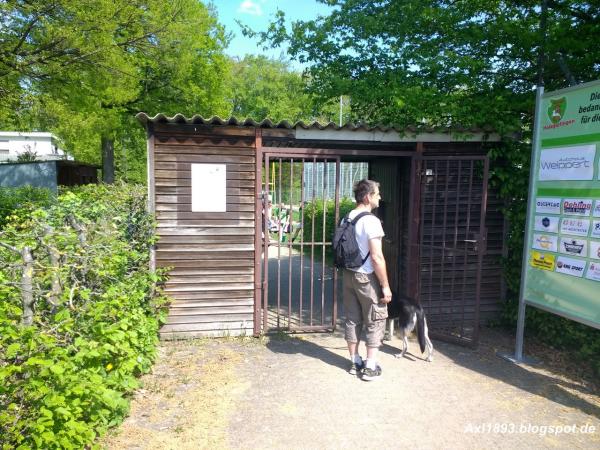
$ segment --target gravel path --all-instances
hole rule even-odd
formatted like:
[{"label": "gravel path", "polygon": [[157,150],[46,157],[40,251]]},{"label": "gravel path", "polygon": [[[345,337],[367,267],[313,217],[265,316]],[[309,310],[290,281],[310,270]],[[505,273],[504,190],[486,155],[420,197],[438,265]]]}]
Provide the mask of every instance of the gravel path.
[{"label": "gravel path", "polygon": [[[237,339],[163,343],[160,360],[152,374],[144,378],[145,387],[133,401],[131,415],[119,429],[101,443],[108,448],[167,448],[178,449],[207,448],[258,449],[429,448],[468,449],[472,448],[533,449],[543,448],[600,449],[600,397],[585,383],[560,373],[565,369],[553,368],[551,361],[536,367],[515,365],[497,357],[496,350],[511,350],[512,338],[508,333],[483,329],[482,342],[477,352],[434,340],[435,354],[433,363],[424,362],[413,339],[409,351],[414,352],[401,360],[393,358],[400,343],[397,339],[385,345],[380,359],[383,370],[383,379],[368,383],[348,374],[345,344],[340,334],[316,334],[293,337],[281,336],[268,339]],[[535,356],[526,346],[526,353]]]}]

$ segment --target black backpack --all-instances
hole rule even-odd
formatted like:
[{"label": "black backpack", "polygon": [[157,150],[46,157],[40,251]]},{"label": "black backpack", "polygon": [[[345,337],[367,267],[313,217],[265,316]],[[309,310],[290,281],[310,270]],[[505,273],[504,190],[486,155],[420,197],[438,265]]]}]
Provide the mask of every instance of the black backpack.
[{"label": "black backpack", "polygon": [[333,239],[333,243],[334,265],[339,268],[344,268],[353,269],[361,267],[369,257],[370,251],[365,258],[361,258],[359,247],[355,235],[355,225],[361,218],[367,215],[371,215],[371,213],[366,211],[358,214],[353,220],[349,219],[348,215],[343,219],[341,224],[336,228]]}]

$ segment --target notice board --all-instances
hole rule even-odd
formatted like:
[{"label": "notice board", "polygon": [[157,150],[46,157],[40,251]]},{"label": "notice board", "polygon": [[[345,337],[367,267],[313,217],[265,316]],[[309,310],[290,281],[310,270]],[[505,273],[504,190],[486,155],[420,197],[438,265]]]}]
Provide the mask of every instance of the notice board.
[{"label": "notice board", "polygon": [[191,164],[191,208],[192,212],[226,212],[226,164]]},{"label": "notice board", "polygon": [[543,94],[536,107],[536,137],[532,160],[533,167],[531,173],[534,178],[530,186],[526,240],[524,249],[526,267],[523,272],[523,299],[527,303],[600,329],[600,80],[566,89]]}]

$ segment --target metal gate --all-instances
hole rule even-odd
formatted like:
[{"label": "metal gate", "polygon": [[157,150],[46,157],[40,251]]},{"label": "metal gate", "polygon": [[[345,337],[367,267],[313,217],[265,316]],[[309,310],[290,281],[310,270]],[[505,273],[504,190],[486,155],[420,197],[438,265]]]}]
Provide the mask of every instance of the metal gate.
[{"label": "metal gate", "polygon": [[337,272],[332,265],[330,256],[332,225],[339,222],[340,156],[322,157],[298,154],[272,153],[263,153],[262,182],[262,318],[263,332],[280,330],[291,331],[315,331],[334,330],[337,318]]},{"label": "metal gate", "polygon": [[486,247],[486,230],[485,225],[489,161],[486,156],[450,157],[421,157],[420,177],[421,181],[420,223],[419,290],[420,301],[426,311],[432,334],[441,339],[474,346],[478,343],[482,261]]}]

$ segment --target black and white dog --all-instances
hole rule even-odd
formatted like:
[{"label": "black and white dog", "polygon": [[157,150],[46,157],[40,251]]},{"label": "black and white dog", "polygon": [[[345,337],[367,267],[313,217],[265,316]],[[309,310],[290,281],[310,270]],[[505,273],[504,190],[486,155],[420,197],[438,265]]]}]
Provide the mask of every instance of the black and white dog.
[{"label": "black and white dog", "polygon": [[398,358],[403,357],[407,351],[408,347],[408,337],[415,327],[417,327],[417,336],[422,354],[427,349],[427,355],[426,360],[430,363],[433,359],[433,346],[429,338],[426,317],[423,309],[413,298],[403,297],[394,294],[391,301],[388,305],[388,314],[387,325],[389,334],[388,339],[391,340],[394,335],[394,322],[398,320],[403,343],[402,353],[394,355]]}]

